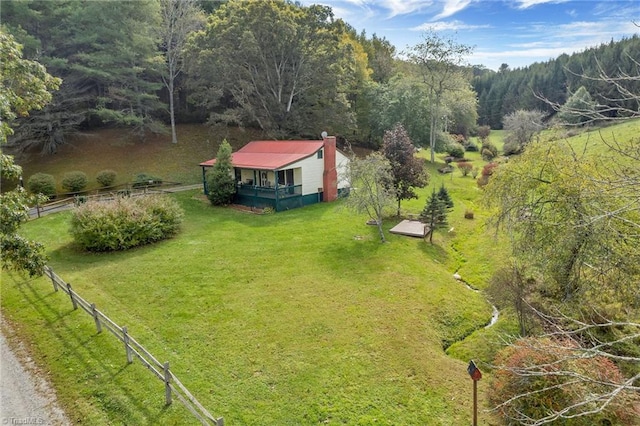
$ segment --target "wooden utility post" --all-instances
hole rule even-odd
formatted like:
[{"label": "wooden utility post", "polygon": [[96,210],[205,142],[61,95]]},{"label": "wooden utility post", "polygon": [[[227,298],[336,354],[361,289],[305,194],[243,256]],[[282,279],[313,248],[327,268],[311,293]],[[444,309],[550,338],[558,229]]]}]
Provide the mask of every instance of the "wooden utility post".
[{"label": "wooden utility post", "polygon": [[467,368],[467,370],[473,382],[473,426],[477,426],[477,383],[482,377],[482,373],[477,367],[473,360],[471,360]]}]

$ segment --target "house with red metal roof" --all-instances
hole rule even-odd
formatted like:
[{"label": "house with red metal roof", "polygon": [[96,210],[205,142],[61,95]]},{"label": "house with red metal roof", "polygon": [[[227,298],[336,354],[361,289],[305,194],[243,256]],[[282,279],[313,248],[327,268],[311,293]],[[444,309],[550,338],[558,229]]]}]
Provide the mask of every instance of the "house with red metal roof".
[{"label": "house with red metal roof", "polygon": [[[323,140],[292,140],[252,141],[233,154],[231,159],[236,183],[235,203],[255,208],[273,207],[275,211],[286,210],[320,202],[334,201],[339,195],[349,189],[347,170],[349,159],[344,153],[336,149],[336,137],[323,137]],[[215,163],[215,159],[201,162],[204,192],[208,195],[206,173]]]}]

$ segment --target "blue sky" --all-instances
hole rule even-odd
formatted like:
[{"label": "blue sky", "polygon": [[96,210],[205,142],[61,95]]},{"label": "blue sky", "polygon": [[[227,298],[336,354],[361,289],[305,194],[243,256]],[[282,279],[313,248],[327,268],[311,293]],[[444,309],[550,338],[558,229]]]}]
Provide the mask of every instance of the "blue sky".
[{"label": "blue sky", "polygon": [[342,18],[359,32],[364,29],[369,36],[374,33],[389,40],[399,52],[418,43],[426,30],[433,29],[444,36],[452,37],[460,43],[474,47],[474,54],[467,60],[472,64],[481,64],[495,70],[503,63],[507,63],[512,69],[555,58],[564,52],[570,54],[607,42],[640,33],[640,18],[640,0],[591,0],[575,1],[553,0],[316,0],[302,0],[303,4],[322,4],[332,7],[336,18]]}]

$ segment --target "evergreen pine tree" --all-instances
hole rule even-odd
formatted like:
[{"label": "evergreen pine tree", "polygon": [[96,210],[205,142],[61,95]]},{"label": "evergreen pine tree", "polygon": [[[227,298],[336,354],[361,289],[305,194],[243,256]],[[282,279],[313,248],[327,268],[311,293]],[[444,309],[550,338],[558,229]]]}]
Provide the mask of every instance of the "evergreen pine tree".
[{"label": "evergreen pine tree", "polygon": [[447,207],[445,201],[439,197],[438,193],[434,189],[433,192],[420,215],[420,220],[429,227],[429,241],[433,244],[432,237],[433,239],[433,232],[437,229],[441,229],[448,226],[447,217]]},{"label": "evergreen pine tree", "polygon": [[453,208],[454,204],[444,184],[442,184],[437,194],[438,198],[439,198],[445,203],[446,207],[450,209]]},{"label": "evergreen pine tree", "polygon": [[233,166],[231,162],[231,156],[232,150],[230,145],[225,139],[220,146],[216,158],[216,162],[207,177],[208,197],[212,205],[226,205],[230,204],[236,191],[235,180],[233,174]]}]

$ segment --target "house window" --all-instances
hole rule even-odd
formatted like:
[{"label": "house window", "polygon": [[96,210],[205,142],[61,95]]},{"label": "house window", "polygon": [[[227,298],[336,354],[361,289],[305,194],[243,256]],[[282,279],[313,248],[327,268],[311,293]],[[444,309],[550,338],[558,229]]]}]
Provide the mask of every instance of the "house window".
[{"label": "house window", "polygon": [[323,149],[320,149],[317,153],[317,157],[318,159],[322,159],[323,157]]}]

